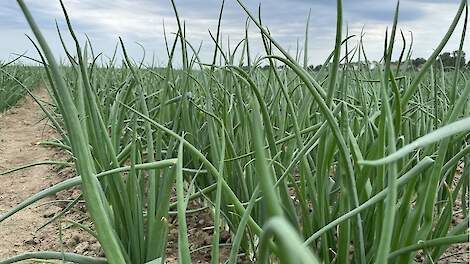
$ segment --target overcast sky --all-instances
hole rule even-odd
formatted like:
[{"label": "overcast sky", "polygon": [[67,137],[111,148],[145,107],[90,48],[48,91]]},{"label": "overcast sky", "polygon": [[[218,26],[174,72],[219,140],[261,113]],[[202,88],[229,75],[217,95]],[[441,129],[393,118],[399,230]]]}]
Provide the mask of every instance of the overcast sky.
[{"label": "overcast sky", "polygon": [[[143,54],[138,42],[146,48],[148,62],[155,53],[156,62],[162,64],[167,60],[163,36],[163,20],[168,34],[176,32],[176,22],[170,0],[64,0],[76,31],[82,39],[87,34],[92,41],[95,51],[111,56],[119,36],[123,38],[133,58],[139,60]],[[312,13],[309,34],[309,63],[314,64],[322,63],[334,45],[336,14],[335,0],[245,0],[250,10],[257,14],[257,5],[261,3],[262,17],[274,37],[287,49],[294,53],[297,45],[302,46],[307,16],[310,8]],[[401,0],[400,5],[399,28],[405,31],[408,43],[410,39],[409,31],[413,31],[414,39],[413,57],[428,57],[446,32],[457,10],[460,0]],[[379,59],[383,51],[384,36],[386,27],[390,27],[396,2],[395,0],[344,0],[344,35],[348,26],[350,34],[359,34],[364,27],[366,51],[370,59]],[[208,31],[215,32],[221,0],[176,0],[178,11],[186,25],[187,37],[192,44],[198,46],[202,41],[201,58],[209,62],[213,46]],[[0,0],[0,61],[14,58],[12,54],[27,52],[28,56],[37,57],[36,53],[24,34],[31,34],[15,0]],[[55,27],[56,19],[61,29],[65,31],[65,24],[58,0],[24,0],[27,4],[57,56],[63,57]],[[232,44],[237,42],[243,37],[246,16],[234,0],[226,0],[222,23],[222,36],[225,46],[229,37]],[[250,27],[250,43],[252,55],[261,54],[259,35],[253,23]],[[445,50],[450,51],[457,49],[462,28],[461,23]],[[470,55],[470,44],[466,43],[464,50]],[[401,40],[396,43],[396,54],[401,47]],[[71,46],[69,37],[66,42]]]}]

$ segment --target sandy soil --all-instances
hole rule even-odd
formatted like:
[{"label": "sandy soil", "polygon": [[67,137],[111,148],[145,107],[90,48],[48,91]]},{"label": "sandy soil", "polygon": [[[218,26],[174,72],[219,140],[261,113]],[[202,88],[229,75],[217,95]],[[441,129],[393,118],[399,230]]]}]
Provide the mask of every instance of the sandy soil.
[{"label": "sandy soil", "polygon": [[[51,200],[60,198],[60,196],[46,199],[21,211],[0,224],[0,260],[26,251],[53,250],[68,250],[72,252],[82,253],[82,248],[94,246],[87,235],[80,231],[69,229],[63,232],[64,243],[60,243],[58,228],[58,224],[52,224],[38,232],[34,231],[63,208],[64,204],[55,204],[39,205]],[[17,167],[21,165],[44,160],[55,160],[63,158],[64,154],[60,153],[56,150],[37,145],[37,142],[57,137],[54,130],[48,125],[43,113],[29,96],[20,101],[18,105],[1,114],[0,115],[0,171]],[[0,215],[10,209],[29,196],[58,182],[62,181],[67,175],[59,173],[50,166],[38,166],[31,168],[0,176]],[[38,89],[33,93],[40,98],[48,99],[46,89]],[[60,195],[70,198],[70,192],[66,195]]]}]

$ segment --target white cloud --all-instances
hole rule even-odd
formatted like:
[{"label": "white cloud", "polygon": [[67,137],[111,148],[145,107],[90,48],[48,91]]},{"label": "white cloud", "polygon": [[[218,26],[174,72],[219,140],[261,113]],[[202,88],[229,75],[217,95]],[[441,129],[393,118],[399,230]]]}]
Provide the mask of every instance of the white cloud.
[{"label": "white cloud", "polygon": [[[133,43],[138,42],[146,47],[148,54],[155,53],[160,61],[164,61],[166,56],[163,39],[163,19],[170,38],[177,28],[170,1],[126,0],[64,0],[75,29],[80,36],[87,34],[93,41],[95,50],[101,50],[110,55],[114,49],[118,36],[122,36],[126,43],[132,56],[141,57],[141,48]],[[309,56],[312,64],[322,63],[334,45],[335,8],[327,2],[317,2],[313,5],[308,1],[279,1],[263,1],[263,19],[272,31],[273,36],[289,50],[295,51],[297,39],[303,46],[304,25],[309,6],[313,7],[310,31]],[[412,31],[414,35],[414,56],[427,57],[445,34],[458,6],[454,3],[446,2],[406,1],[403,5],[408,10],[404,14],[403,22],[399,22],[399,28],[405,32]],[[378,59],[382,56],[385,29],[391,26],[391,21],[385,21],[375,14],[377,10],[387,13],[389,8],[393,8],[395,1],[388,0],[384,6],[379,5],[359,6],[365,11],[357,12],[359,1],[349,3],[350,7],[345,8],[344,21],[348,23],[350,34],[359,34],[363,26],[366,34],[364,39],[367,52],[371,59]],[[210,59],[213,45],[208,33],[209,28],[215,35],[219,5],[219,1],[184,1],[176,1],[182,21],[185,21],[187,36],[193,45],[198,46],[200,42],[205,41],[200,55],[204,59]],[[54,31],[54,20],[58,19],[61,29],[65,32],[66,27],[58,1],[48,1],[30,0],[26,1],[40,25],[46,32],[47,37],[57,54],[61,56],[58,38]],[[24,21],[19,21],[17,16],[9,16],[7,20],[0,24],[0,33],[9,37],[0,43],[0,58],[6,59],[12,51],[19,53],[31,47],[22,33],[29,32]],[[244,36],[245,17],[240,8],[230,1],[227,1],[222,28],[224,43],[229,35],[233,46]],[[253,54],[262,53],[258,32],[252,23],[250,29],[250,41]],[[457,49],[460,32],[456,32],[450,42],[447,50]],[[0,12],[12,9],[12,5],[4,3],[0,3]],[[249,1],[251,10],[256,11],[257,4]],[[397,50],[401,48],[401,41],[398,37]],[[415,18],[409,10],[418,12]],[[466,53],[470,54],[467,47]]]}]

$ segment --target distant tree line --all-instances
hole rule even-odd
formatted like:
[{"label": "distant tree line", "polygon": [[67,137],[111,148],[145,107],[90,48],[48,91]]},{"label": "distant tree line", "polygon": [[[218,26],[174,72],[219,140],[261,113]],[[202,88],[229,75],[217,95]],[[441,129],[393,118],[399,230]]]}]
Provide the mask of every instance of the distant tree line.
[{"label": "distant tree line", "polygon": [[[437,67],[443,66],[445,68],[452,68],[456,66],[457,61],[459,58],[459,50],[451,52],[445,52],[439,55],[438,60],[436,63]],[[460,69],[465,67],[470,69],[470,59],[466,63],[465,52],[461,51],[459,65]],[[411,64],[414,68],[418,68],[426,63],[426,59],[419,57],[410,60]],[[314,71],[319,71],[323,65],[311,65],[308,66],[309,70]],[[398,62],[392,62],[392,65],[396,65]],[[353,65],[357,65],[358,63],[354,61]],[[378,63],[376,62],[371,62],[371,65]],[[364,66],[366,64],[360,63]]]},{"label": "distant tree line", "polygon": [[[440,66],[442,62],[443,68],[451,67],[455,67],[457,63],[457,60],[459,60],[459,51],[457,50],[458,51],[449,52],[445,52],[439,55],[439,57],[440,63],[438,60],[437,65]],[[470,60],[469,60],[466,65],[465,52],[461,51],[459,65],[460,69],[466,67],[470,68]],[[412,60],[412,63],[414,67],[419,67],[425,63],[427,61],[423,58],[417,58]]]}]

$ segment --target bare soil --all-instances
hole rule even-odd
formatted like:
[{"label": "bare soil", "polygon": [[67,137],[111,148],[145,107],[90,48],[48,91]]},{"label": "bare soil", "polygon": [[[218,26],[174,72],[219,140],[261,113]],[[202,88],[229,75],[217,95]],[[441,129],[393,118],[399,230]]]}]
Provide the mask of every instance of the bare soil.
[{"label": "bare soil", "polygon": [[[205,210],[187,214],[186,216],[186,220],[188,232],[188,237],[192,263],[211,263],[211,255],[212,235],[214,231],[213,226],[213,217],[210,209],[205,209]],[[176,215],[168,217],[170,226],[167,249],[166,263],[171,264],[178,264],[178,224]],[[220,253],[219,263],[224,263],[230,257],[231,245],[231,236],[229,231],[221,229],[219,239]],[[249,263],[253,263],[248,257],[242,253],[237,257],[237,263],[242,264]],[[189,209],[195,209],[201,207],[201,203],[196,201],[189,204]]]},{"label": "bare soil", "polygon": [[[19,212],[0,224],[0,260],[9,257],[25,252],[49,250],[59,251],[63,249],[70,252],[85,254],[87,250],[91,252],[99,252],[99,245],[85,232],[71,228],[62,231],[62,244],[60,241],[58,223],[52,224],[37,232],[35,230],[64,208],[65,203],[52,203],[44,204],[44,202],[65,198],[69,199],[75,192],[69,191],[68,193],[46,199]],[[52,148],[48,148],[37,144],[38,142],[57,137],[54,130],[50,127],[42,111],[30,97],[25,97],[14,107],[0,114],[0,171],[39,161],[63,159],[65,155]],[[0,214],[3,214],[31,195],[71,176],[67,173],[60,173],[51,166],[36,166],[1,176],[0,177]],[[44,100],[48,99],[47,91],[43,89],[36,89],[34,94]]]}]

